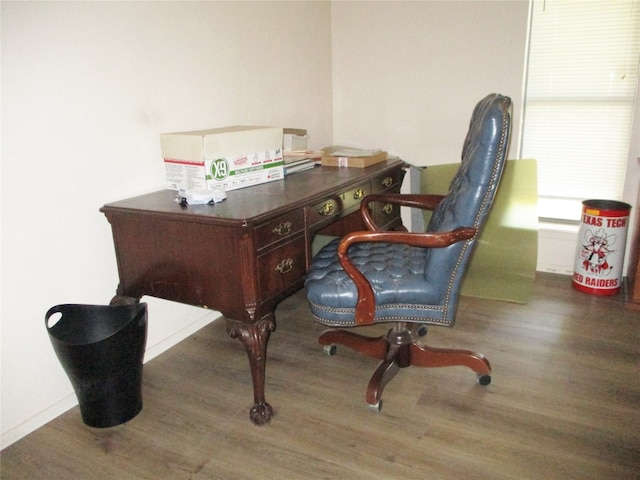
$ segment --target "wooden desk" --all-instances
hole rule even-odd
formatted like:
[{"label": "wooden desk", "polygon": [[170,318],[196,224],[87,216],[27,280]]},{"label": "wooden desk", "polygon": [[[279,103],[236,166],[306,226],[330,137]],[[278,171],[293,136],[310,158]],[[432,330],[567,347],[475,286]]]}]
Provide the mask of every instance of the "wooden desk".
[{"label": "wooden desk", "polygon": [[[228,192],[226,201],[212,205],[182,206],[174,201],[176,193],[168,189],[108,204],[100,209],[111,223],[119,273],[117,293],[112,302],[138,301],[143,294],[220,311],[226,317],[228,335],[240,339],[246,349],[253,379],[254,403],[249,417],[256,424],[264,424],[272,418],[272,407],[265,401],[265,370],[267,345],[270,334],[276,327],[274,312],[277,303],[303,287],[305,275],[311,260],[311,244],[315,234],[342,235],[351,231],[365,229],[357,212],[361,198],[370,193],[398,192],[404,175],[403,162],[391,160],[364,169],[323,167],[294,174],[283,180]],[[402,226],[398,206],[374,205],[374,218],[388,229]]]}]

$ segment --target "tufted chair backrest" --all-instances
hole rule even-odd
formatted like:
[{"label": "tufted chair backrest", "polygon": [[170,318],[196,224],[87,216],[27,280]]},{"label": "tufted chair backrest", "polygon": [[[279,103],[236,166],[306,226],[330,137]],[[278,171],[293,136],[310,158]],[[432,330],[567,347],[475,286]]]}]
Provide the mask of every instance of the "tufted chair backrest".
[{"label": "tufted chair backrest", "polygon": [[456,243],[448,247],[428,249],[425,260],[425,275],[428,282],[440,289],[445,305],[453,304],[445,316],[447,321],[452,323],[455,315],[455,306],[461,283],[478,236],[491,207],[504,167],[510,134],[511,122],[511,101],[509,97],[496,94],[490,94],[479,102],[474,109],[465,141],[463,145],[461,164],[449,187],[449,192],[434,211],[427,228],[427,232],[440,232],[452,230],[459,227],[475,227],[479,232],[470,240]]}]

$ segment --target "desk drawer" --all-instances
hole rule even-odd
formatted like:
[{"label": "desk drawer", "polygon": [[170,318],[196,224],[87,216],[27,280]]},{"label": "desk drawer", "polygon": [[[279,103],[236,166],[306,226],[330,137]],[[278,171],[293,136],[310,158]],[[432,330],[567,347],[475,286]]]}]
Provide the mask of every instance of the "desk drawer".
[{"label": "desk drawer", "polygon": [[[396,228],[401,224],[400,211],[400,206],[396,204],[378,202],[374,202],[370,205],[373,210],[372,214],[375,222],[382,230],[390,230]],[[379,176],[373,180],[373,185],[374,193],[387,193],[391,192],[396,193],[400,192],[401,185],[405,172],[401,169],[397,169]]]},{"label": "desk drawer", "polygon": [[270,298],[286,290],[303,279],[306,273],[306,244],[304,235],[293,240],[270,252],[258,257],[258,268],[259,282],[261,291],[260,295],[262,299]]},{"label": "desk drawer", "polygon": [[304,214],[301,208],[295,211],[290,212],[262,225],[258,226],[255,231],[256,237],[257,249],[260,250],[274,243],[290,238],[304,229]]},{"label": "desk drawer", "polygon": [[373,181],[373,193],[379,193],[390,189],[399,192],[401,183],[405,172],[401,169],[397,169],[386,173],[377,177]]},{"label": "desk drawer", "polygon": [[362,198],[372,193],[372,187],[370,181],[356,187],[345,191],[306,208],[309,225],[314,226],[351,212],[358,209]]},{"label": "desk drawer", "polygon": [[389,230],[396,226],[401,222],[400,211],[400,206],[396,204],[377,202],[372,202],[373,216],[375,222],[382,230]]}]

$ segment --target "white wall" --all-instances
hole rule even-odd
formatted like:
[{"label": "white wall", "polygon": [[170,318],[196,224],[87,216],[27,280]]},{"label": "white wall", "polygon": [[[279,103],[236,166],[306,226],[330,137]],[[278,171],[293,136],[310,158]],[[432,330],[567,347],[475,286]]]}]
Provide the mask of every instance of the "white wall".
[{"label": "white wall", "polygon": [[[164,174],[159,145],[159,132],[247,124],[308,128],[314,149],[331,143],[332,119],[331,94],[330,3],[319,2],[2,2],[2,199],[1,414],[3,447],[75,404],[71,387],[51,348],[43,322],[46,309],[58,303],[109,303],[118,281],[110,226],[98,209],[107,202],[164,187]],[[149,299],[149,352],[155,354],[217,316],[204,310]]]},{"label": "white wall", "polygon": [[514,126],[510,152],[516,152],[516,136],[519,129],[528,16],[528,1],[454,1],[403,2],[388,1],[382,2],[333,2],[332,9],[334,127],[333,134],[335,143],[345,142],[392,151],[411,164],[422,166],[459,161],[462,144],[473,107],[486,94],[497,92],[510,96],[513,100]]},{"label": "white wall", "polygon": [[[628,236],[625,262],[624,275],[626,275],[632,257],[631,250],[639,246],[634,244],[634,233],[638,227],[638,220],[640,220],[640,212],[638,212],[638,204],[640,185],[640,80],[636,85],[633,126],[632,126],[627,168],[625,175],[625,180],[622,200],[633,206],[630,216],[631,220],[628,230]],[[638,66],[638,78],[640,79],[640,63]]]}]

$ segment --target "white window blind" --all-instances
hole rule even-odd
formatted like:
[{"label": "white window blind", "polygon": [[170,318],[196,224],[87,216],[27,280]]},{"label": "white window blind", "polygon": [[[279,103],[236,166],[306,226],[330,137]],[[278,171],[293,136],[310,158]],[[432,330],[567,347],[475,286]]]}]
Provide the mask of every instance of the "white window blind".
[{"label": "white window blind", "polygon": [[587,199],[601,199],[620,200],[627,161],[640,53],[640,0],[533,0],[526,85],[521,158],[536,158],[538,163],[539,216],[547,219],[578,220],[581,212],[581,201]]}]

